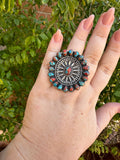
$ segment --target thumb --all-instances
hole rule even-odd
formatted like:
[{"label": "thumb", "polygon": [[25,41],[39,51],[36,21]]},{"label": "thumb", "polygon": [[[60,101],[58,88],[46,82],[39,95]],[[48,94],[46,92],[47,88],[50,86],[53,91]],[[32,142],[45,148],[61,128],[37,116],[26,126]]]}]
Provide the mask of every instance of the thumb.
[{"label": "thumb", "polygon": [[101,133],[103,129],[107,126],[112,118],[115,114],[120,113],[120,103],[112,102],[113,103],[108,103],[97,109],[96,113],[97,119],[97,128],[98,126],[97,131],[97,136]]}]

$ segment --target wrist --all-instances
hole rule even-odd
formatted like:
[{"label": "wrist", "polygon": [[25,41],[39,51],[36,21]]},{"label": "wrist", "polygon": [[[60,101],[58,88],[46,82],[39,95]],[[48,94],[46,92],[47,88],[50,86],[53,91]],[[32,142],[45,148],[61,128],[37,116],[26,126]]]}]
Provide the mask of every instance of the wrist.
[{"label": "wrist", "polygon": [[0,160],[21,160],[25,159],[26,160],[47,160],[45,159],[53,160],[57,160],[60,158],[55,158],[55,156],[51,154],[48,150],[48,148],[43,148],[41,149],[40,145],[34,144],[23,137],[20,132],[16,135],[16,136],[8,145],[5,149],[0,152]]},{"label": "wrist", "polygon": [[62,151],[58,153],[56,150],[56,148],[53,148],[49,146],[45,146],[39,143],[39,141],[36,145],[36,143],[31,143],[33,142],[27,139],[19,132],[16,136],[2,152],[0,152],[0,160],[24,160],[22,159],[29,160],[47,160],[45,159],[54,160],[64,160],[68,159],[71,160],[79,158],[77,157],[79,156],[75,153],[68,153],[67,151],[67,154]]},{"label": "wrist", "polygon": [[16,138],[17,140],[16,136],[7,146],[7,147],[0,152],[0,160],[14,160],[12,159],[17,160],[23,160],[22,156],[16,146]]}]

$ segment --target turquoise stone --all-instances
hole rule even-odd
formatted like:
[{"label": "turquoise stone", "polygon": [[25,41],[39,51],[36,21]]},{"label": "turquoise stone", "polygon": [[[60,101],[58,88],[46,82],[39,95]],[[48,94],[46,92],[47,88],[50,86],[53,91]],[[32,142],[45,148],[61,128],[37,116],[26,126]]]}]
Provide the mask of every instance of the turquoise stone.
[{"label": "turquoise stone", "polygon": [[59,84],[55,82],[54,84],[53,82],[53,86],[57,87],[57,84]]},{"label": "turquoise stone", "polygon": [[83,60],[84,56],[83,55],[79,55],[78,58],[78,60]]},{"label": "turquoise stone", "polygon": [[54,76],[54,73],[50,72],[48,74],[49,77]]},{"label": "turquoise stone", "polygon": [[69,89],[65,89],[64,92],[67,92],[68,90]]},{"label": "turquoise stone", "polygon": [[85,60],[80,64],[85,65],[87,64],[87,60]]},{"label": "turquoise stone", "polygon": [[84,84],[84,82],[80,81],[79,82],[80,86],[83,86]]},{"label": "turquoise stone", "polygon": [[77,50],[74,54],[74,57],[76,57],[80,54],[79,53]]},{"label": "turquoise stone", "polygon": [[69,50],[69,55],[72,56],[73,54],[73,50]]},{"label": "turquoise stone", "polygon": [[58,88],[60,91],[62,89],[62,85],[59,85]]},{"label": "turquoise stone", "polygon": [[56,65],[55,64],[54,60],[53,62],[52,60],[49,64],[52,66]]},{"label": "turquoise stone", "polygon": [[58,59],[56,56],[54,57],[53,58],[54,61],[58,61]]},{"label": "turquoise stone", "polygon": [[62,56],[61,52],[58,52],[57,54],[58,58],[61,58]]},{"label": "turquoise stone", "polygon": [[67,86],[65,86],[63,90],[65,92],[69,91],[68,90]]},{"label": "turquoise stone", "polygon": [[52,66],[51,68],[50,66],[49,71],[54,71],[55,70]]}]

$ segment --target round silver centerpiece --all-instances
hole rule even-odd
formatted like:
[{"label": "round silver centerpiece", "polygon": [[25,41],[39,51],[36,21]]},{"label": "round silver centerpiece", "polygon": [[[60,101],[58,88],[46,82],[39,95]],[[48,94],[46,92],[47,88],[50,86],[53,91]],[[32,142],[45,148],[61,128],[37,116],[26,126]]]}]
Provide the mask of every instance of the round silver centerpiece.
[{"label": "round silver centerpiece", "polygon": [[56,63],[55,70],[55,76],[58,82],[62,84],[62,85],[66,85],[69,86],[75,84],[81,79],[82,75],[82,66],[78,60],[78,59],[75,58],[70,56],[65,56],[67,57],[63,57],[57,61],[59,62]]},{"label": "round silver centerpiece", "polygon": [[64,52],[59,52],[53,57],[52,61],[49,62],[50,66],[49,67],[49,72],[48,74],[50,78],[50,82],[52,82],[54,87],[57,87],[57,89],[62,90],[65,92],[69,91],[71,92],[75,90],[79,90],[79,88],[85,84],[85,81],[87,81],[89,73],[89,67],[86,60],[84,60],[84,56],[79,54],[79,52],[78,51],[68,50],[70,51],[64,50],[62,51]]}]

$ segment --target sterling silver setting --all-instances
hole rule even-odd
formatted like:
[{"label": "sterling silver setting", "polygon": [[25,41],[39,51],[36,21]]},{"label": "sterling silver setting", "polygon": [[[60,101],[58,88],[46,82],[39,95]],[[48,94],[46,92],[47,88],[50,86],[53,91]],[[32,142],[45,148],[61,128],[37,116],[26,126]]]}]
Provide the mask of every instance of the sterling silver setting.
[{"label": "sterling silver setting", "polygon": [[81,86],[84,86],[85,82],[86,81],[87,81],[89,73],[89,67],[86,60],[84,60],[84,56],[79,54],[79,52],[78,51],[68,50],[70,51],[64,50],[62,52],[58,52],[55,57],[54,56],[51,62],[50,60],[49,67],[49,71],[48,75],[50,78],[50,82],[52,82],[53,86],[60,90],[62,90],[65,92],[69,91],[72,92],[75,90],[79,90]]}]

